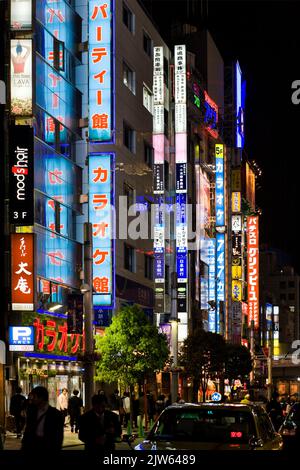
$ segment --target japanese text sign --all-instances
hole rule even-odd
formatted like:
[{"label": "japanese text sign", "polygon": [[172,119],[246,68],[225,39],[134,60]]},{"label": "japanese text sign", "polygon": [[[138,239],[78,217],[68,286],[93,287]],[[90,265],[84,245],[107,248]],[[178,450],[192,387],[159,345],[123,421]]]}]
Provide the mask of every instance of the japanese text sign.
[{"label": "japanese text sign", "polygon": [[112,269],[113,265],[112,242],[113,233],[112,194],[112,164],[113,156],[109,154],[89,155],[89,220],[92,225],[93,265],[93,289],[94,291],[93,302],[95,306],[112,306],[113,300],[113,273]]},{"label": "japanese text sign", "polygon": [[224,190],[224,148],[223,144],[216,144],[215,147],[216,169],[216,183],[215,196],[216,200],[215,204],[216,216],[216,226],[225,226],[225,213]]},{"label": "japanese text sign", "polygon": [[11,272],[12,310],[34,310],[34,234],[30,233],[18,234],[11,234]]},{"label": "japanese text sign", "polygon": [[259,327],[259,220],[258,216],[248,216],[247,219],[247,250],[248,272],[248,324],[251,325],[251,321],[254,321],[254,327],[257,328]]},{"label": "japanese text sign", "polygon": [[90,0],[89,2],[89,137],[90,141],[108,142],[112,141],[113,113],[112,109],[113,105],[112,89],[113,61],[113,0]]}]

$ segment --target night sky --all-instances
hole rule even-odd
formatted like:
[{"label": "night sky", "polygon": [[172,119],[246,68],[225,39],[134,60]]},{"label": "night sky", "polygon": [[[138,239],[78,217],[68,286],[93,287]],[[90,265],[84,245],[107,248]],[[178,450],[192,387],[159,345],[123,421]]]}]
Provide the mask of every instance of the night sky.
[{"label": "night sky", "polygon": [[[292,92],[291,85],[294,80],[300,79],[300,0],[289,1],[271,0],[246,0],[222,1],[209,0],[207,25],[224,59],[238,58],[247,82],[246,125],[246,150],[249,160],[255,159],[264,172],[260,182],[261,189],[257,191],[257,204],[263,211],[261,222],[261,242],[285,251],[290,255],[295,266],[300,273],[300,254],[297,227],[300,180],[300,105],[293,105],[291,99]],[[152,4],[152,11],[159,27],[171,14],[183,16],[183,2],[174,0],[155,0]]]}]

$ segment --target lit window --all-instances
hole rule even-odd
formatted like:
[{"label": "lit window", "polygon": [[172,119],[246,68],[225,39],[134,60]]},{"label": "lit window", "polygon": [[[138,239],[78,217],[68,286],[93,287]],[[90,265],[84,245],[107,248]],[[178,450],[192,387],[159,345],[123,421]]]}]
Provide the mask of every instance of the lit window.
[{"label": "lit window", "polygon": [[143,104],[146,109],[152,114],[153,114],[153,96],[150,90],[144,84],[143,86]]},{"label": "lit window", "polygon": [[132,92],[134,95],[136,90],[135,85],[135,73],[124,61],[123,64],[123,81],[124,85],[128,87]]}]

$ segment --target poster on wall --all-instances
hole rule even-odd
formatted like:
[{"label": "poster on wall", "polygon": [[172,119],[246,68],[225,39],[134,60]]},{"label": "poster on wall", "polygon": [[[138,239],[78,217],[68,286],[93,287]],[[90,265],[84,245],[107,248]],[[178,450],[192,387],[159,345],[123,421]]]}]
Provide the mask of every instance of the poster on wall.
[{"label": "poster on wall", "polygon": [[30,30],[32,27],[32,0],[10,0],[10,25],[12,30]]},{"label": "poster on wall", "polygon": [[32,40],[28,39],[21,39],[19,40],[11,40],[11,72],[10,76],[11,94],[11,114],[15,116],[30,116],[32,113]]}]

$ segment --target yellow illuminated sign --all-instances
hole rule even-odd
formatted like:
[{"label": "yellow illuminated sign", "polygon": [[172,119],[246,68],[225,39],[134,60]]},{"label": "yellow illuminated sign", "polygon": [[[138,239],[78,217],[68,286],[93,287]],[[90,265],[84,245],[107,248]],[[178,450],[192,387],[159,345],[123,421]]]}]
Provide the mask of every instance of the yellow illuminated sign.
[{"label": "yellow illuminated sign", "polygon": [[232,278],[235,279],[241,279],[242,277],[242,266],[238,266],[234,265],[232,267]]},{"label": "yellow illuminated sign", "polygon": [[241,192],[233,192],[232,195],[232,213],[241,212]]},{"label": "yellow illuminated sign", "polygon": [[224,145],[222,144],[215,144],[215,154],[216,158],[224,158]]}]

